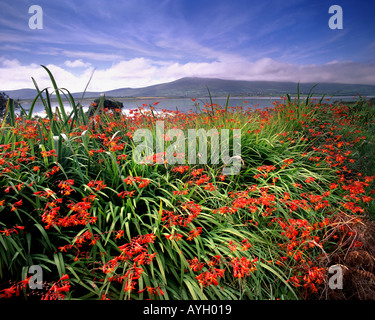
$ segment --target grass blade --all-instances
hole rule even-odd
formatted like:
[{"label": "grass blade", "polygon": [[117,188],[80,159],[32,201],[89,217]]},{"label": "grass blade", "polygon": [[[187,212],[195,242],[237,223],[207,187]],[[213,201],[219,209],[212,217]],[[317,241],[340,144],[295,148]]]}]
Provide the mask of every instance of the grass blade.
[{"label": "grass blade", "polygon": [[54,90],[54,92],[58,101],[61,113],[64,121],[68,118],[67,117],[62,99],[60,94],[60,90],[57,86],[56,82],[52,74],[48,68],[43,65],[41,65],[47,72],[49,76],[53,86]]}]

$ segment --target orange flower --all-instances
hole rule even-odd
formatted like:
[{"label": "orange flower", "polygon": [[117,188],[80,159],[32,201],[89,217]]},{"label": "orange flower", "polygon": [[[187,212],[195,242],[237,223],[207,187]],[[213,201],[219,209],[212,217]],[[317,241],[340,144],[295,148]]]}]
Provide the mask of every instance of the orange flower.
[{"label": "orange flower", "polygon": [[103,183],[103,181],[96,181],[96,186],[95,191],[99,191],[105,188],[106,188],[106,184]]},{"label": "orange flower", "polygon": [[120,160],[124,160],[129,156],[124,154],[123,154],[116,157],[118,158],[116,159]]},{"label": "orange flower", "polygon": [[1,290],[2,294],[0,292],[0,298],[5,297],[5,298],[9,298],[13,296],[12,295],[16,293],[16,285],[13,285],[12,287]]},{"label": "orange flower", "polygon": [[12,205],[11,211],[16,211],[17,210],[16,207],[21,206],[23,203],[22,204],[23,200],[22,199]]},{"label": "orange flower", "polygon": [[49,151],[42,151],[41,153],[43,157],[44,158],[50,156],[58,157],[57,156],[55,152],[55,150],[51,150]]},{"label": "orange flower", "polygon": [[150,183],[150,180],[148,179],[142,179],[141,182],[138,187],[140,188],[144,188],[145,187]]},{"label": "orange flower", "polygon": [[176,233],[177,234],[165,235],[165,236],[167,239],[172,241],[173,240],[177,241],[176,242],[180,240],[183,236],[184,235],[180,234]]},{"label": "orange flower", "polygon": [[248,244],[248,239],[245,239],[240,242],[243,243],[242,248],[241,246],[241,251],[246,251],[251,248],[252,245],[249,243]]},{"label": "orange flower", "polygon": [[159,293],[162,295],[164,295],[164,292],[160,289],[159,285],[158,287],[151,287],[145,286],[147,287],[143,289],[138,291],[138,293],[141,293],[145,291],[146,289],[150,295],[152,295],[156,293],[156,295],[159,295]]},{"label": "orange flower", "polygon": [[153,243],[156,237],[156,235],[152,233],[151,234],[147,234],[142,236],[140,239],[140,241],[142,244]]},{"label": "orange flower", "polygon": [[219,278],[223,277],[225,270],[226,269],[211,268],[211,270],[207,271],[202,273],[198,276],[196,278],[201,285],[206,286],[212,285],[212,284],[216,286],[218,285],[218,279],[217,281],[218,276]]},{"label": "orange flower", "polygon": [[285,158],[284,163],[289,164],[291,164],[295,161],[292,159],[286,159]]},{"label": "orange flower", "polygon": [[366,196],[362,196],[362,197],[363,202],[368,202],[372,201],[372,197]]},{"label": "orange flower", "polygon": [[199,175],[201,175],[201,174],[203,171],[203,169],[194,169],[191,174],[191,175],[195,177]]},{"label": "orange flower", "polygon": [[332,183],[330,185],[330,189],[336,189],[338,186],[338,184]]},{"label": "orange flower", "polygon": [[173,191],[173,194],[176,195],[186,195],[189,191],[189,189],[186,189],[181,191],[177,190],[178,191]]},{"label": "orange flower", "polygon": [[194,239],[193,238],[197,237],[198,235],[199,237],[202,232],[202,227],[196,227],[198,228],[191,230],[193,231],[188,232],[190,233],[190,236],[186,239],[190,241]]},{"label": "orange flower", "polygon": [[69,275],[67,274],[63,275],[59,280],[60,281],[69,279]]},{"label": "orange flower", "polygon": [[118,230],[120,231],[116,231],[116,234],[115,239],[119,239],[119,238],[123,237],[124,233],[124,230]]},{"label": "orange flower", "polygon": [[219,175],[220,180],[223,181],[224,181],[226,176],[224,175]]},{"label": "orange flower", "polygon": [[232,243],[234,242],[232,240],[230,241],[228,246],[231,252],[233,252],[237,250],[237,245]]},{"label": "orange flower", "polygon": [[123,191],[117,194],[118,197],[122,197],[124,200],[125,196],[133,197],[132,196],[134,195],[135,191],[134,190],[132,191]]},{"label": "orange flower", "polygon": [[277,169],[275,166],[271,165],[264,165],[257,168],[258,171],[263,171],[270,172]]},{"label": "orange flower", "polygon": [[310,177],[308,177],[305,181],[306,183],[310,183],[316,180],[314,179],[316,178]]},{"label": "orange flower", "polygon": [[195,259],[187,260],[187,261],[189,264],[190,269],[194,271],[200,270],[198,271],[200,271],[205,264],[206,263],[200,263],[197,257],[193,258]]},{"label": "orange flower", "polygon": [[213,184],[212,183],[208,183],[204,188],[204,190],[215,191],[215,188]]},{"label": "orange flower", "polygon": [[182,174],[183,173],[188,170],[189,170],[189,167],[187,166],[179,166],[172,169],[173,172],[178,172]]},{"label": "orange flower", "polygon": [[55,192],[51,190],[47,189],[48,190],[42,191],[34,192],[34,195],[36,195],[40,198],[41,197],[46,197],[46,198],[50,197],[50,196],[55,194]]},{"label": "orange flower", "polygon": [[131,185],[134,180],[134,178],[130,176],[128,176],[128,177],[124,179],[124,181],[126,184]]},{"label": "orange flower", "polygon": [[46,176],[49,177],[52,175],[53,175],[60,170],[60,168],[56,166],[54,166],[51,170],[51,171],[46,173]]},{"label": "orange flower", "polygon": [[241,278],[248,275],[252,272],[256,270],[256,266],[253,265],[258,261],[258,257],[253,260],[249,260],[245,258],[247,257],[243,257],[240,259],[237,257],[231,260],[231,263],[233,267],[233,273],[234,277]]}]

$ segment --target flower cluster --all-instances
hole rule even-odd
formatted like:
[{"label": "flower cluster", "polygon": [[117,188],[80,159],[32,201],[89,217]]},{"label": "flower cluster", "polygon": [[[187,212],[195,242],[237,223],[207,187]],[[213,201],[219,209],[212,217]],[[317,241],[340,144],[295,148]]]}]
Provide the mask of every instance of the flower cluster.
[{"label": "flower cluster", "polygon": [[[116,256],[106,263],[102,265],[101,270],[103,273],[112,275],[107,279],[111,282],[117,282],[121,283],[125,281],[124,292],[131,292],[136,289],[137,282],[140,278],[145,269],[141,266],[149,265],[152,262],[156,255],[156,253],[148,253],[148,245],[154,243],[156,237],[154,233],[133,237],[130,242],[117,247],[121,253],[120,255]],[[160,288],[148,287],[147,289],[150,294],[164,294]],[[126,271],[122,276],[114,274],[121,264],[121,262]],[[141,289],[139,293],[144,292]]]},{"label": "flower cluster", "polygon": [[79,202],[75,202],[71,201],[65,206],[73,213],[65,215],[59,213],[63,211],[63,209],[61,206],[63,202],[63,198],[59,198],[48,202],[47,203],[44,209],[44,212],[41,217],[43,222],[45,223],[45,228],[48,229],[53,226],[59,226],[66,227],[91,224],[96,222],[97,217],[93,217],[89,211],[92,205],[94,198],[90,197],[85,197]]},{"label": "flower cluster", "polygon": [[177,225],[184,227],[188,225],[200,214],[201,210],[202,210],[200,205],[195,203],[193,202],[195,201],[190,201],[179,204],[179,208],[180,206],[183,212],[179,212],[175,213],[174,211],[163,210],[162,213],[162,221],[166,223],[168,226]]}]

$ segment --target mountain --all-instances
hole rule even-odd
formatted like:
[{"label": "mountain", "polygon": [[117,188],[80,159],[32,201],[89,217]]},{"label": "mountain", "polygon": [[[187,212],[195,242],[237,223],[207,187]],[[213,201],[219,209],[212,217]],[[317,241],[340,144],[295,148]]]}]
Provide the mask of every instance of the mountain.
[{"label": "mountain", "polygon": [[[37,95],[38,94],[36,89],[19,89],[17,90],[0,90],[0,92],[4,92],[11,98],[17,100],[17,99],[21,100],[25,100],[34,99]],[[97,98],[101,94],[97,92],[86,92],[85,97],[90,98]],[[82,97],[82,93],[74,93],[72,94],[74,98],[80,98]],[[53,90],[49,90],[50,93]],[[43,96],[45,96],[44,94],[43,92]]]},{"label": "mountain", "polygon": [[37,95],[37,91],[34,89],[20,89],[18,90],[6,90],[4,91],[0,90],[1,92],[5,92],[10,98],[15,99],[20,99],[20,100],[36,98],[34,97]]},{"label": "mountain", "polygon": [[[116,98],[123,97],[202,97],[208,97],[208,88],[212,96],[217,97],[225,97],[229,94],[232,96],[283,96],[288,93],[292,95],[297,93],[298,84],[293,82],[253,81],[229,80],[206,78],[197,78],[187,77],[172,82],[159,84],[141,88],[124,88],[112,90],[104,92],[85,92],[85,98],[97,98],[103,93],[108,97]],[[330,83],[319,83],[313,90],[314,95],[320,95],[324,94],[328,96],[340,95],[343,96],[353,96],[357,94],[364,96],[368,96],[375,95],[375,85],[348,84]],[[11,98],[18,99],[31,99],[36,97],[36,91],[31,89],[20,89],[22,90],[5,91]],[[300,83],[299,88],[301,94],[308,94],[310,90],[317,83]],[[73,98],[81,98],[83,93],[73,93]]]}]

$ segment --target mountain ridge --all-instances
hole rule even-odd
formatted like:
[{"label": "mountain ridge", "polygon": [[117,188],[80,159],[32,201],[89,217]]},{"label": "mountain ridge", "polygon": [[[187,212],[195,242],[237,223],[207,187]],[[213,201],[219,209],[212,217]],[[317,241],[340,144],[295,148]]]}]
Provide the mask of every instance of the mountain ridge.
[{"label": "mountain ridge", "polygon": [[[170,98],[205,97],[209,96],[208,89],[213,97],[225,97],[229,94],[233,96],[283,96],[287,94],[297,94],[298,82],[260,81],[234,80],[229,80],[214,78],[186,77],[174,81],[149,86],[140,88],[122,88],[110,90],[102,92],[86,92],[84,96],[87,99],[99,97],[102,93],[111,98],[161,97]],[[313,86],[317,84],[312,92],[317,95],[336,96],[334,95],[351,96],[359,94],[363,96],[375,95],[375,85],[331,83],[327,82],[315,83],[299,83],[299,89],[301,94],[308,94]],[[8,96],[14,99],[26,100],[35,98],[37,94],[36,89],[21,89],[17,90],[3,90]],[[74,98],[81,98],[83,93],[81,92],[72,93]]]}]

